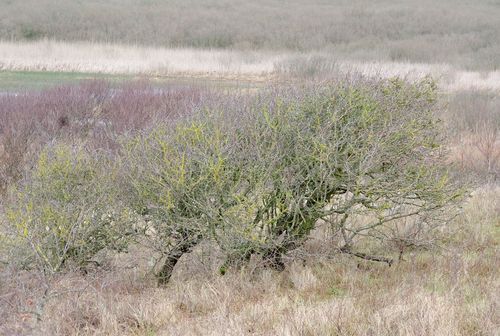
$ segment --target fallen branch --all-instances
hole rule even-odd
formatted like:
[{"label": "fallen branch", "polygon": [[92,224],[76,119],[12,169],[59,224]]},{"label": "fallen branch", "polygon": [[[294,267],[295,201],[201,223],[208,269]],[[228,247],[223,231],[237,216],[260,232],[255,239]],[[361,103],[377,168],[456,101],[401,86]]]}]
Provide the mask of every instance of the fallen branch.
[{"label": "fallen branch", "polygon": [[359,258],[371,261],[382,262],[383,262],[387,263],[389,267],[393,264],[394,260],[393,259],[380,256],[374,256],[366,254],[365,253],[352,251],[348,246],[343,246],[345,247],[340,248],[340,252],[348,254],[353,255]]}]

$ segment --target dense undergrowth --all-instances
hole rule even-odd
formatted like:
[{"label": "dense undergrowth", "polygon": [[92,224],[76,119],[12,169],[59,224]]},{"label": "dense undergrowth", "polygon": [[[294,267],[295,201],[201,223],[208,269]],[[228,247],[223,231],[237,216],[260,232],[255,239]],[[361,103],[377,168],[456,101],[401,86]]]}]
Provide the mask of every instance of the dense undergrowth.
[{"label": "dense undergrowth", "polygon": [[[461,194],[444,169],[440,128],[433,114],[437,99],[435,85],[429,79],[411,85],[396,79],[387,81],[356,81],[316,87],[280,89],[232,101],[228,104],[207,103],[198,109],[191,106],[200,93],[188,91],[171,99],[172,93],[156,93],[146,87],[118,90],[107,87],[102,83],[61,92],[53,91],[28,105],[36,113],[23,115],[27,120],[12,118],[3,132],[7,159],[4,165],[6,193],[5,204],[7,234],[3,238],[11,248],[10,256],[24,255],[22,267],[35,267],[52,274],[74,265],[83,267],[103,250],[125,249],[129,243],[146,240],[164,262],[157,274],[160,283],[167,282],[179,258],[204,240],[213,240],[227,256],[220,272],[258,255],[272,268],[284,269],[283,256],[300,247],[320,220],[328,222],[334,234],[342,235],[344,241],[339,251],[392,264],[392,259],[367,255],[354,249],[358,236],[368,236],[380,241],[396,239],[391,233],[393,223],[405,221],[406,236],[397,238],[403,247],[426,244],[429,233],[454,215],[450,208]],[[351,226],[352,218],[365,218],[365,223]],[[130,91],[141,93],[136,101]],[[58,105],[59,97],[67,101]]]},{"label": "dense undergrowth", "polygon": [[168,284],[180,260],[190,253],[206,250],[219,274],[231,276],[251,267],[282,271],[305,260],[304,254],[316,234],[327,235],[315,248],[317,253],[343,260],[341,254],[392,265],[419,250],[433,255],[438,245],[451,239],[448,225],[458,212],[464,192],[449,162],[442,124],[437,117],[443,114],[434,82],[428,78],[411,84],[398,79],[370,80],[356,78],[322,84],[270,88],[258,93],[222,93],[190,88],[156,89],[145,83],[114,87],[102,82],[92,82],[34,93],[1,96],[0,161],[2,196],[0,243],[2,272],[34,276],[43,284],[31,315],[43,321],[46,306],[58,295],[60,281],[69,274],[80,273],[85,277],[114,268],[118,274],[134,268],[144,269],[161,285]]}]

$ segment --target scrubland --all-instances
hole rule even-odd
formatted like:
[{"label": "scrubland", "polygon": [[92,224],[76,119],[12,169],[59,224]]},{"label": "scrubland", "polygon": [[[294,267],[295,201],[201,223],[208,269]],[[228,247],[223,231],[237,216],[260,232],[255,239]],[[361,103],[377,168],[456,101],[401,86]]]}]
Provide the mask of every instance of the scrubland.
[{"label": "scrubland", "polygon": [[[494,1],[304,1],[155,1],[0,1],[0,71],[29,71],[98,74],[100,78],[33,90],[18,88],[0,93],[0,335],[499,335],[500,326],[500,67],[500,6]],[[213,80],[235,80],[230,89],[208,84]],[[158,78],[187,77],[191,82],[163,82]],[[203,77],[207,85],[194,82]]]},{"label": "scrubland", "polygon": [[[127,148],[128,138],[149,142],[168,140],[155,125],[184,123],[195,118],[191,124],[174,138],[187,136],[192,146],[198,146],[188,134],[198,134],[196,116],[200,110],[250,112],[254,94],[185,87],[158,89],[146,81],[117,86],[104,82],[87,82],[82,84],[0,97],[2,121],[1,173],[4,193],[3,210],[17,211],[14,219],[9,211],[2,216],[1,332],[6,335],[29,334],[109,334],[202,335],[210,334],[301,335],[325,334],[338,335],[496,335],[499,323],[498,309],[499,192],[497,183],[499,164],[498,139],[492,139],[487,127],[498,130],[498,96],[487,91],[461,92],[440,97],[435,113],[447,125],[447,151],[440,154],[451,167],[452,179],[469,186],[462,208],[434,228],[405,220],[381,227],[382,236],[370,231],[356,239],[357,249],[369,253],[361,258],[341,249],[344,241],[335,224],[319,223],[303,243],[283,255],[284,269],[266,266],[265,260],[253,257],[239,266],[225,265],[225,258],[235,253],[233,244],[247,235],[238,231],[221,231],[181,254],[167,285],[156,285],[164,251],[154,234],[145,241],[135,240],[124,249],[114,242],[95,256],[76,241],[76,255],[63,248],[58,253],[69,256],[67,266],[51,253],[54,236],[45,236],[46,227],[67,225],[74,230],[90,225],[83,218],[94,218],[103,208],[94,206],[102,201],[123,210],[120,182],[109,182],[123,164],[131,174],[134,162],[125,163],[127,155],[112,163],[111,159]],[[91,235],[114,234],[131,224],[139,234],[143,220],[128,218],[116,228],[124,213],[111,212],[112,222],[97,220],[97,229],[102,225],[111,231],[92,231]],[[163,167],[147,146],[134,154],[143,176]],[[179,165],[191,165],[184,155],[180,162],[172,156],[172,182],[163,177],[162,193],[173,192]],[[301,96],[304,89],[271,88],[273,99],[288,99]],[[373,219],[357,209],[346,227],[349,231],[362,227]],[[175,230],[181,230],[185,225],[192,230],[204,229],[193,216],[192,222],[172,212]],[[149,180],[132,174],[127,177],[135,185],[155,189],[156,177]],[[149,199],[151,209],[146,216],[156,216],[156,206],[169,210],[172,205],[154,197]],[[205,196],[200,196],[199,181],[193,184],[192,205],[199,210]],[[168,231],[168,217],[160,217],[167,221],[149,227],[150,232]],[[344,78],[339,83],[353,82],[356,87],[366,80]],[[33,259],[30,251],[56,259]],[[247,215],[231,210],[227,215],[243,219]],[[84,231],[73,231],[77,239],[87,239]],[[64,220],[75,212],[78,225]],[[382,261],[392,259],[390,263],[365,260],[368,254]],[[99,179],[100,162],[104,164],[105,180]],[[218,160],[207,166],[215,174]],[[266,244],[252,247],[256,251],[268,249]],[[241,126],[246,117],[244,113],[237,118]],[[196,136],[209,136],[207,128]],[[46,244],[32,250],[29,244]],[[177,208],[183,204],[167,198]],[[181,201],[188,190],[176,195]],[[96,167],[87,171],[86,164]],[[192,163],[204,162],[201,157]],[[74,259],[81,254],[85,260]],[[474,111],[474,118],[466,111]]]}]

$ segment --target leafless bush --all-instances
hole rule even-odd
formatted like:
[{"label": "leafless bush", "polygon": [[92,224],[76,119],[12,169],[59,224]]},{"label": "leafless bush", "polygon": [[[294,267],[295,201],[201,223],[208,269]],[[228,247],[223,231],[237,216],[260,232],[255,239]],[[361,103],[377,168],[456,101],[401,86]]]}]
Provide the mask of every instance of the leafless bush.
[{"label": "leafless bush", "polygon": [[109,148],[115,146],[119,136],[144,128],[155,121],[188,113],[198,106],[202,100],[208,101],[211,95],[203,93],[204,89],[188,88],[156,88],[147,82],[139,82],[117,86],[112,86],[108,83],[100,81],[91,81],[76,85],[69,85],[37,92],[30,92],[0,95],[0,117],[2,121],[0,125],[0,192],[5,190],[7,185],[20,178],[24,169],[30,158],[37,157],[38,153],[45,145],[57,140],[70,142],[84,142],[92,148]]},{"label": "leafless bush", "polygon": [[450,94],[447,98],[449,102],[446,110],[443,116],[449,126],[449,130],[458,135],[464,132],[476,132],[481,130],[484,126],[491,127],[500,128],[500,100],[497,93],[493,91],[482,90],[470,90],[466,91],[460,91]]},{"label": "leafless bush", "polygon": [[451,135],[452,141],[454,147],[452,159],[458,162],[462,169],[462,174],[472,173],[477,175],[484,180],[490,181],[498,179],[500,167],[500,100],[495,92],[485,91],[468,91],[466,92],[458,92],[450,96],[448,108],[443,116],[449,128],[448,131]]}]

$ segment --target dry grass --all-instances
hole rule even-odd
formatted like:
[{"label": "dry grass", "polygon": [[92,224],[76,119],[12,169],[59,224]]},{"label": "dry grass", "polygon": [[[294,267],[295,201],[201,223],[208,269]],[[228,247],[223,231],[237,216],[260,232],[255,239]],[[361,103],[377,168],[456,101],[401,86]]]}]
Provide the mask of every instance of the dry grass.
[{"label": "dry grass", "polygon": [[[27,311],[35,307],[40,293],[35,290],[37,281],[32,275],[11,274],[9,281],[1,284],[0,333],[4,335],[34,334],[69,335],[498,335],[500,324],[499,304],[500,282],[499,276],[500,212],[500,187],[487,186],[477,190],[465,206],[463,214],[452,223],[447,232],[451,237],[439,251],[416,251],[405,256],[404,260],[390,268],[384,265],[365,262],[339,255],[334,260],[318,259],[289,264],[285,272],[241,270],[222,277],[214,275],[211,267],[188,268],[194,262],[187,262],[179,268],[173,282],[166,289],[152,286],[147,275],[136,269],[118,272],[112,270],[84,277],[80,275],[68,275],[52,283],[53,290],[62,294],[47,301],[43,321],[36,323]],[[191,258],[200,260],[200,254]]]},{"label": "dry grass", "polygon": [[42,40],[33,42],[16,42],[0,41],[0,70],[74,72],[116,74],[143,74],[153,76],[187,76],[221,78],[232,78],[250,80],[265,80],[273,78],[286,79],[292,77],[311,79],[325,78],[347,73],[359,73],[365,76],[387,78],[396,76],[414,79],[430,75],[438,79],[443,90],[450,91],[458,91],[474,89],[488,90],[500,90],[500,71],[480,72],[462,70],[448,64],[435,64],[400,62],[360,62],[338,59],[332,54],[321,52],[308,53],[284,52],[246,51],[229,50],[152,48],[101,43],[79,42],[59,42],[51,40]]},{"label": "dry grass", "polygon": [[474,174],[492,180],[500,180],[500,97],[497,93],[487,90],[471,90],[467,91],[457,91],[447,96],[448,107],[442,117],[445,120],[452,144],[451,149],[451,159],[458,164],[463,174],[469,175]]},{"label": "dry grass", "polygon": [[0,42],[0,70],[50,71],[123,74],[174,75],[223,76],[231,75],[252,76],[265,76],[273,72],[274,64],[283,57],[273,54],[231,51],[227,50],[210,50],[151,48],[121,45],[103,44],[85,42],[75,43],[60,42],[44,40],[35,42],[22,43],[14,42]]}]

